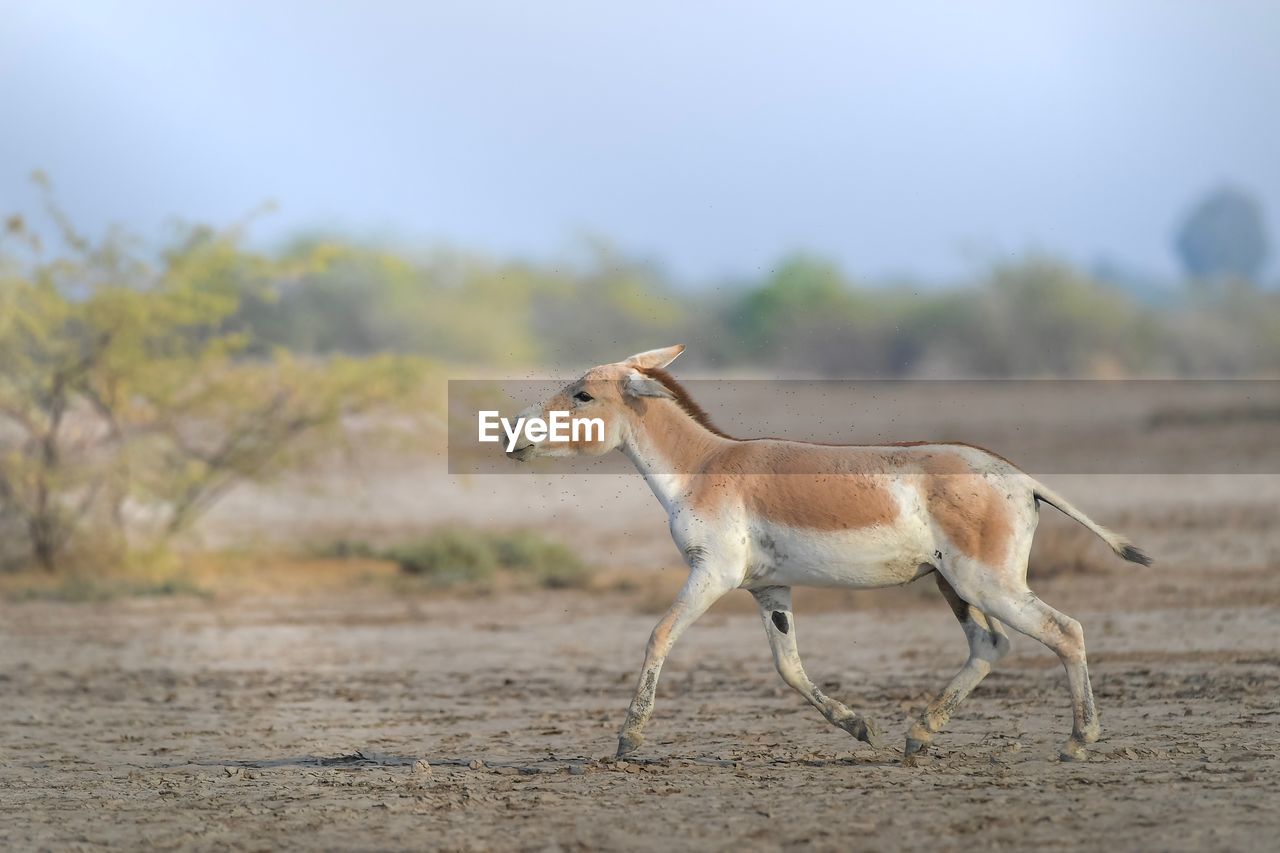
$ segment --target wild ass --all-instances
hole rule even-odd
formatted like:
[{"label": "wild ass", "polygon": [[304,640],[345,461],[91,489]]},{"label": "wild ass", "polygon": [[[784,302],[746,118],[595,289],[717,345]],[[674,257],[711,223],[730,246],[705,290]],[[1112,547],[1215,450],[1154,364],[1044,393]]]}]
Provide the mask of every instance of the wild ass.
[{"label": "wild ass", "polygon": [[507,453],[513,459],[603,454],[618,448],[635,464],[668,514],[670,532],[689,566],[689,578],[650,636],[639,682],[619,737],[619,757],[641,745],[663,662],[679,636],[721,596],[743,587],[755,596],[780,676],[836,726],[878,749],[880,740],[875,723],[819,690],[802,669],[791,602],[792,586],[871,588],[901,585],[931,573],[969,640],[969,659],[906,734],[906,757],[925,749],[962,701],[1009,649],[1002,623],[1043,643],[1058,655],[1069,678],[1074,728],[1060,755],[1079,760],[1101,732],[1087,667],[1081,623],[1042,602],[1026,585],[1027,563],[1041,502],[1049,504],[1091,530],[1124,559],[1149,566],[1149,558],[1126,540],[1092,521],[1062,497],[993,452],[962,444],[903,443],[879,446],[833,446],[767,438],[740,441],[719,431],[683,388],[663,370],[685,349],[676,346],[637,354],[621,362],[597,366],[527,415],[569,410],[576,417],[602,419],[605,427],[602,441],[528,442]]}]

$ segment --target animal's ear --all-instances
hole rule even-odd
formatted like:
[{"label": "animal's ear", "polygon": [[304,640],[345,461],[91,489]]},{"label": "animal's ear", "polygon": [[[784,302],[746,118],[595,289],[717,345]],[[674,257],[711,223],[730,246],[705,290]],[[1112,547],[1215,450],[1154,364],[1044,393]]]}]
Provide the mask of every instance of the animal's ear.
[{"label": "animal's ear", "polygon": [[661,382],[634,369],[629,372],[624,384],[624,393],[629,396],[644,397],[653,397],[673,399],[673,395],[667,387]]},{"label": "animal's ear", "polygon": [[675,360],[685,349],[684,345],[677,345],[669,347],[646,351],[631,356],[623,362],[626,364],[643,369],[664,368]]}]

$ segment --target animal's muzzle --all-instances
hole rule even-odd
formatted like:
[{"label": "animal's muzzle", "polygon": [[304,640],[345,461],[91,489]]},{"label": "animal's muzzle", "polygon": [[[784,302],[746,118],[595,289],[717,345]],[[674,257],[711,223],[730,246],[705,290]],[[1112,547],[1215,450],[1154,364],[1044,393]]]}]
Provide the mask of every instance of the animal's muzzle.
[{"label": "animal's muzzle", "polygon": [[534,448],[534,444],[527,444],[506,452],[507,457],[516,461],[526,461],[530,456]]}]

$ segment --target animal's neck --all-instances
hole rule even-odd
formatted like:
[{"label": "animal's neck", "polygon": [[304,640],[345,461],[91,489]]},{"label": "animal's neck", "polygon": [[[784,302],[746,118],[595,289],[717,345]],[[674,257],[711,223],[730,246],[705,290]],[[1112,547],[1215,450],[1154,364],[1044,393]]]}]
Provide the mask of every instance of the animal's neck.
[{"label": "animal's neck", "polygon": [[636,418],[621,448],[643,476],[666,511],[670,513],[687,490],[690,478],[703,468],[711,454],[733,440],[716,434],[692,418],[676,402],[656,399],[646,404],[644,412]]}]

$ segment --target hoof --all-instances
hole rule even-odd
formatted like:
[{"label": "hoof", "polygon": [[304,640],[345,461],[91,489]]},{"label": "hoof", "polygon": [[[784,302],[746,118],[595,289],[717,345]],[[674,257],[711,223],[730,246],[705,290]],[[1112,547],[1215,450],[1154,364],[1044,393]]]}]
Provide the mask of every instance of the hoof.
[{"label": "hoof", "polygon": [[636,750],[643,743],[644,739],[643,735],[638,732],[629,733],[625,732],[619,735],[617,751],[615,757],[620,758]]},{"label": "hoof", "polygon": [[917,754],[923,754],[929,748],[929,741],[919,740],[909,735],[906,738],[904,750],[904,759]]},{"label": "hoof", "polygon": [[1096,725],[1088,729],[1080,736],[1080,740],[1086,744],[1091,744],[1095,743],[1100,739],[1102,731],[1100,725]]},{"label": "hoof", "polygon": [[1059,757],[1061,761],[1086,761],[1088,758],[1088,752],[1080,741],[1072,738],[1062,747]]},{"label": "hoof", "polygon": [[910,755],[904,755],[901,761],[901,766],[905,768],[910,768],[927,767],[932,763],[933,759],[929,756],[925,750],[922,750]]},{"label": "hoof", "polygon": [[856,738],[866,743],[872,748],[879,750],[882,746],[882,741],[878,726],[871,719],[859,717],[852,717],[837,724]]}]

